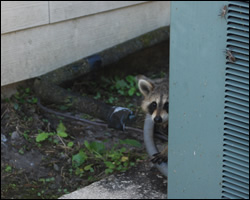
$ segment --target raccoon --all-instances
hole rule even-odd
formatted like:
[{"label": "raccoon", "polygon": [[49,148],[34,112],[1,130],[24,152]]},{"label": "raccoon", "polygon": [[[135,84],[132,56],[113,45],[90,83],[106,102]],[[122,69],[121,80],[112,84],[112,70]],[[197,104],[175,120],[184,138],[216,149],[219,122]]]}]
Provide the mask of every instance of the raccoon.
[{"label": "raccoon", "polygon": [[[169,82],[168,77],[167,77],[160,79],[156,79],[152,80],[142,75],[138,75],[137,77],[138,87],[144,98],[141,105],[143,111],[146,113],[150,114],[152,119],[156,125],[159,125],[165,128],[168,126],[168,120],[169,116],[168,112],[169,102]],[[159,164],[163,162],[167,162],[168,149],[168,145],[166,145],[166,146],[160,153],[154,154],[152,159],[150,160],[154,163],[158,163]]]}]

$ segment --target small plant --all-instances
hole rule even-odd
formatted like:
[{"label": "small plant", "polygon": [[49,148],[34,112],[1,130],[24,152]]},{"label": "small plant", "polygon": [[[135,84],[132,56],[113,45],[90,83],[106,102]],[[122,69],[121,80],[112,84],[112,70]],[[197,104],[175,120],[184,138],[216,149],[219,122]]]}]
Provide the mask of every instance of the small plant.
[{"label": "small plant", "polygon": [[74,142],[70,141],[72,142],[70,142],[66,145],[71,148],[72,147],[74,146]]},{"label": "small plant", "polygon": [[[18,109],[19,111],[24,103],[32,104],[36,104],[38,100],[36,97],[35,98],[31,92],[31,89],[30,88],[26,88],[20,87],[17,92],[13,95],[13,98],[10,98],[13,100],[12,103],[14,109],[18,111]],[[9,101],[9,99],[7,100],[6,98],[6,101]]]},{"label": "small plant", "polygon": [[135,94],[138,96],[140,96],[140,94],[137,89],[137,86],[136,81],[134,76],[130,75],[129,75],[124,78],[126,79],[120,79],[117,77],[115,77],[115,83],[113,87],[111,85],[112,89],[114,87],[117,91],[120,94],[124,96],[133,96]]},{"label": "small plant", "polygon": [[[46,140],[51,136],[57,135],[58,136],[64,138],[68,137],[68,134],[66,132],[66,128],[60,120],[60,122],[56,130],[57,130],[57,133],[51,132],[43,132],[38,134],[36,138],[36,142],[38,143],[42,142]],[[74,146],[71,144],[70,144],[70,145]]]},{"label": "small plant", "polygon": [[23,103],[27,102],[31,104],[33,104],[37,103],[37,99],[38,100],[36,97],[32,96],[30,88],[23,88],[21,87],[18,92],[16,92],[15,96],[14,94],[15,99],[17,99],[19,103]]},{"label": "small plant", "polygon": [[[110,93],[116,92],[118,94],[124,96],[131,96],[135,95],[139,96],[142,95],[138,92],[137,87],[137,85],[135,77],[131,75],[128,75],[123,79],[117,76],[116,75],[113,79],[109,79],[107,78],[102,76],[101,78],[102,84],[101,88],[109,89]],[[97,91],[95,96],[94,97],[95,99],[99,99],[103,97],[103,94],[100,93],[100,91]],[[108,101],[117,101],[117,97],[109,96]]]},{"label": "small plant", "polygon": [[[94,141],[89,143],[88,141],[84,141],[85,149],[81,149],[77,154],[73,155],[72,160],[72,165],[75,170],[75,174],[81,176],[86,172],[93,172],[97,168],[105,168],[105,174],[109,174],[114,172],[119,171],[123,172],[130,168],[130,167],[135,165],[134,157],[123,145],[128,145],[136,147],[141,147],[141,145],[138,141],[130,139],[120,140],[119,144],[114,145],[112,149],[108,150],[105,146],[104,142],[98,142]],[[123,147],[119,148],[117,147],[121,144]]]},{"label": "small plant", "polygon": [[[120,101],[124,102],[126,101],[126,103],[130,101],[131,99],[130,100],[126,99],[124,101],[124,97],[131,97],[135,95],[137,96],[141,96],[141,94],[138,89],[136,79],[134,76],[130,75],[126,76],[127,77],[122,78],[118,76],[114,76],[113,78],[108,78],[104,76],[101,76],[100,81],[101,81],[99,85],[95,82],[89,82],[88,84],[92,85],[93,86],[93,90],[89,91],[88,90],[86,91],[92,95],[94,99],[101,100],[109,104],[116,104]],[[82,95],[86,95],[84,92]]]},{"label": "small plant", "polygon": [[61,121],[60,122],[56,130],[57,131],[57,135],[64,138],[68,137],[68,134],[66,132],[66,128]]},{"label": "small plant", "polygon": [[44,141],[50,136],[54,135],[54,133],[41,132],[43,133],[39,133],[36,138],[36,142],[39,142],[37,143]]},{"label": "small plant", "polygon": [[78,168],[80,166],[85,162],[88,157],[84,151],[85,150],[80,150],[79,153],[78,153],[72,157],[72,165],[74,168]]},{"label": "small plant", "polygon": [[12,167],[8,165],[7,165],[5,169],[5,172],[11,172],[12,171]]}]

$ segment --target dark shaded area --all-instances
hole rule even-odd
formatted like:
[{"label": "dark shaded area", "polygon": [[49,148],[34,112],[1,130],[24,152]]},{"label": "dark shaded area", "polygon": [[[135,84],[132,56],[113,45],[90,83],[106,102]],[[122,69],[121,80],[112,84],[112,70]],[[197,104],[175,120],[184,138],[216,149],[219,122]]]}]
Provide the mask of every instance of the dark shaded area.
[{"label": "dark shaded area", "polygon": [[[117,65],[117,62],[122,62],[120,60],[140,50],[161,42],[168,39],[169,35],[169,27],[163,27],[140,36],[105,50],[89,57],[81,60],[48,73],[42,76],[34,82],[34,89],[37,95],[42,101],[46,101],[50,103],[59,104],[68,104],[71,108],[90,115],[100,119],[104,120],[108,123],[110,127],[118,128],[122,130],[126,123],[129,119],[129,111],[128,113],[124,111],[122,114],[116,114],[112,107],[98,100],[92,99],[86,96],[80,96],[77,94],[68,91],[61,87],[66,85],[67,83],[71,82],[75,79],[80,77],[88,72],[102,68],[106,67],[108,65]],[[135,63],[131,63],[130,69],[134,69],[132,68],[135,67]],[[124,120],[115,120],[119,115]],[[136,73],[136,68],[132,71]],[[137,69],[139,64],[136,64]],[[104,69],[107,71],[109,69]]]}]

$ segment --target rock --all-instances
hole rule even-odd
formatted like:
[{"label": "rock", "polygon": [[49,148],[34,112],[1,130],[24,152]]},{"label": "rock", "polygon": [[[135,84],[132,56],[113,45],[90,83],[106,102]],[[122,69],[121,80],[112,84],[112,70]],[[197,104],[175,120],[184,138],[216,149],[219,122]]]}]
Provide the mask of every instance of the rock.
[{"label": "rock", "polygon": [[12,132],[11,137],[11,141],[15,140],[19,140],[20,138],[20,136],[18,132],[17,131],[13,131],[15,132]]}]

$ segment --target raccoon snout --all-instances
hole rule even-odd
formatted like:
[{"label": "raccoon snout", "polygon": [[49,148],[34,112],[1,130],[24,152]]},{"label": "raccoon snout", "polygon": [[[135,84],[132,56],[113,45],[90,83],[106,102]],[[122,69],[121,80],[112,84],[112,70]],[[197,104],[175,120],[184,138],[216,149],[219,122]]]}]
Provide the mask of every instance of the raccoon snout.
[{"label": "raccoon snout", "polygon": [[157,123],[161,123],[162,121],[162,117],[161,116],[157,116],[154,118],[154,122]]}]

